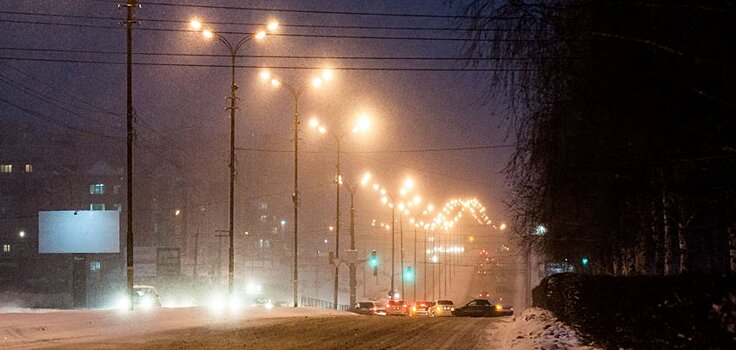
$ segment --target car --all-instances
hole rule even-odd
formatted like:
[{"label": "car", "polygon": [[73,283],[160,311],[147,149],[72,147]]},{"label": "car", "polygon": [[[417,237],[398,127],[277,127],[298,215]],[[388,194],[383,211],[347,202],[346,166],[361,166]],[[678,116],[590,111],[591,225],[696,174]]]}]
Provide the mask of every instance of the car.
[{"label": "car", "polygon": [[435,317],[446,317],[453,316],[452,312],[455,310],[454,303],[450,300],[437,300],[434,304],[430,309],[430,316]]},{"label": "car", "polygon": [[356,303],[356,305],[348,310],[355,313],[366,315],[377,315],[379,311],[379,307],[377,302],[369,301],[363,301]]},{"label": "car", "polygon": [[414,305],[412,306],[410,316],[429,316],[430,302],[428,301],[416,301]]},{"label": "car", "polygon": [[133,287],[134,295],[133,301],[134,305],[138,305],[144,308],[161,307],[161,301],[160,296],[155,287],[147,285],[134,285]]},{"label": "car", "polygon": [[398,315],[402,316],[409,315],[409,308],[407,303],[403,300],[389,300],[386,306],[385,311],[387,316],[394,315]]},{"label": "car", "polygon": [[486,317],[505,316],[513,314],[513,308],[509,307],[505,308],[502,304],[497,304],[487,299],[474,299],[463,306],[456,309],[452,312],[454,316],[463,317],[463,316],[474,317]]},{"label": "car", "polygon": [[263,307],[267,309],[270,309],[274,307],[274,305],[272,299],[268,298],[259,297],[254,299],[252,304],[251,305],[251,306],[258,307]]}]

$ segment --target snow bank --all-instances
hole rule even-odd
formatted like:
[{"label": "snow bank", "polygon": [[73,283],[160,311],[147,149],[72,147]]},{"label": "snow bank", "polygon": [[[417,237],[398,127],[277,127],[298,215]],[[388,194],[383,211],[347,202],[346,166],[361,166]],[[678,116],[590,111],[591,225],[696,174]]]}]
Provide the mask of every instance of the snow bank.
[{"label": "snow bank", "polygon": [[349,316],[354,314],[340,311],[310,308],[242,308],[238,313],[226,312],[213,312],[205,307],[193,307],[189,308],[160,308],[147,311],[124,312],[119,310],[68,310],[64,311],[54,310],[29,310],[25,312],[6,313],[0,314],[0,349],[31,349],[77,343],[138,336],[165,331],[261,319],[295,317]]},{"label": "snow bank", "polygon": [[4,309],[21,308],[69,308],[72,304],[72,297],[71,293],[27,293],[7,292],[0,292],[0,310]]},{"label": "snow bank", "polygon": [[502,349],[528,349],[559,350],[592,350],[597,348],[584,345],[580,341],[576,332],[556,319],[550,311],[538,308],[528,308],[521,314],[514,317],[512,322],[504,323],[497,329],[495,334],[492,333],[493,343],[500,344]]}]

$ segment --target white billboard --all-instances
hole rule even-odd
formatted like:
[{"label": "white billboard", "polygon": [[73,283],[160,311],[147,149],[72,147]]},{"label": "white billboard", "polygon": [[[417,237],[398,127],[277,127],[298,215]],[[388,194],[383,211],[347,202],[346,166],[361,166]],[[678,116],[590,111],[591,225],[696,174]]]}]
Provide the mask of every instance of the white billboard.
[{"label": "white billboard", "polygon": [[106,211],[43,211],[39,212],[39,253],[120,253],[119,234],[119,222],[120,212],[116,210]]}]

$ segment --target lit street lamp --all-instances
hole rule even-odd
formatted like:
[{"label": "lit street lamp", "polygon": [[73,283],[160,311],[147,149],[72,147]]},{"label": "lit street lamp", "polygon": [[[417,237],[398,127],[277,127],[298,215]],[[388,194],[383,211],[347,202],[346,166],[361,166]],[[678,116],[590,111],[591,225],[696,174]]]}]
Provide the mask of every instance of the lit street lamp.
[{"label": "lit street lamp", "polygon": [[319,88],[324,82],[332,79],[333,75],[332,70],[324,70],[320,76],[313,78],[310,84],[304,84],[296,87],[292,85],[275,78],[272,78],[270,72],[264,71],[260,73],[260,78],[264,81],[269,81],[273,87],[285,87],[289,92],[293,98],[294,106],[294,190],[292,196],[294,207],[294,251],[293,274],[293,307],[298,307],[298,211],[299,201],[298,178],[298,138],[300,121],[298,109],[299,103],[299,99],[310,85],[315,88]]},{"label": "lit street lamp", "polygon": [[[343,182],[341,171],[340,154],[342,140],[347,133],[343,132],[339,133],[334,132],[319,123],[317,119],[313,118],[309,122],[310,126],[318,130],[321,134],[330,133],[335,139],[337,146],[337,150],[336,177],[335,181],[336,185],[336,221],[335,230],[336,234],[335,249],[335,259],[339,258],[340,224],[340,186]],[[358,118],[356,125],[352,129],[352,133],[362,132],[368,129],[370,125],[370,119],[364,115]],[[333,298],[334,308],[338,309],[339,279],[339,263],[335,262],[334,289],[334,293]],[[354,263],[351,263],[351,306],[355,303],[354,296],[354,287],[352,284],[356,281],[354,280],[355,268]],[[351,250],[354,250],[354,235],[351,227]],[[353,214],[353,191],[350,189],[351,199],[351,218]]]},{"label": "lit street lamp", "polygon": [[[229,241],[228,282],[228,292],[232,297],[233,289],[234,265],[234,192],[235,166],[235,110],[237,109],[236,98],[235,69],[236,58],[240,49],[244,44],[252,39],[261,40],[265,38],[266,34],[264,30],[242,36],[234,45],[224,36],[210,29],[204,27],[203,23],[197,20],[190,21],[190,27],[195,30],[200,31],[205,38],[210,39],[214,37],[227,48],[230,54],[231,58],[230,106],[227,108],[230,112],[230,150],[229,169],[230,173],[229,192],[229,224],[228,229]],[[277,22],[271,22],[267,27],[269,31],[275,31],[278,27]]]}]

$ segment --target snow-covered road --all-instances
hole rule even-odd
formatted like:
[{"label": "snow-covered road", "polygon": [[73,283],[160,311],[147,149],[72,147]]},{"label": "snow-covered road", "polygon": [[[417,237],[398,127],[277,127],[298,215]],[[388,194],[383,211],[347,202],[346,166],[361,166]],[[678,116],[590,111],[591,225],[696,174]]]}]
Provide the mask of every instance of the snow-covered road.
[{"label": "snow-covered road", "polygon": [[452,349],[588,349],[580,345],[574,333],[553,319],[550,314],[538,309],[532,309],[517,317],[487,318],[468,318],[414,319],[399,317],[371,317],[330,310],[307,308],[244,308],[239,314],[213,313],[202,307],[186,308],[161,308],[147,312],[139,311],[132,313],[113,310],[63,311],[33,311],[0,313],[0,349],[29,349],[48,348],[71,349],[193,349],[259,348],[285,349],[378,348]]}]

